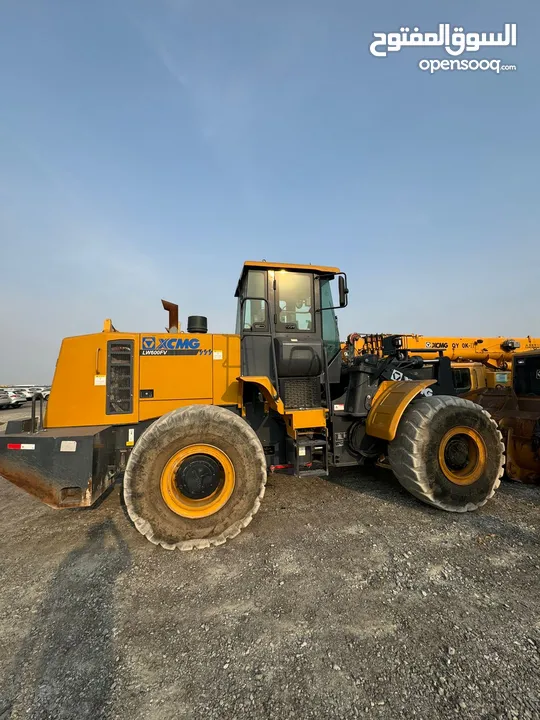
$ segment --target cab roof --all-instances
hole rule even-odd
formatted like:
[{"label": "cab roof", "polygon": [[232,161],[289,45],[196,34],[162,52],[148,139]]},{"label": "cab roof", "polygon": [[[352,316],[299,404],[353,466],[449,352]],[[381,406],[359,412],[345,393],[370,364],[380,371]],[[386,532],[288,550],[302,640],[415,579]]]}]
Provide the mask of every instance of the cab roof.
[{"label": "cab roof", "polygon": [[517,358],[528,357],[532,357],[536,356],[540,357],[540,349],[536,348],[534,349],[527,350],[523,350],[513,353],[512,354],[512,358],[519,357]]},{"label": "cab roof", "polygon": [[341,272],[338,267],[334,267],[306,264],[301,264],[281,263],[262,261],[246,261],[243,266],[242,272],[236,289],[235,296],[239,296],[240,288],[241,284],[246,273],[249,269],[286,270],[291,270],[317,273],[327,275],[335,275]]}]

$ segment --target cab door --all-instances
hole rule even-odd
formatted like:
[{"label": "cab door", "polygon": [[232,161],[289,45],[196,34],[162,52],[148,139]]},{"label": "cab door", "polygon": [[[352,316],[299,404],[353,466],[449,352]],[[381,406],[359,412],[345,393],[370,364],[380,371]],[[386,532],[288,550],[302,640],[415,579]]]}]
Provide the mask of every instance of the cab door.
[{"label": "cab door", "polygon": [[268,377],[277,388],[277,382],[273,352],[269,303],[269,272],[262,270],[255,269],[248,272],[240,294],[236,332],[241,336],[241,370],[243,376],[261,376]]}]

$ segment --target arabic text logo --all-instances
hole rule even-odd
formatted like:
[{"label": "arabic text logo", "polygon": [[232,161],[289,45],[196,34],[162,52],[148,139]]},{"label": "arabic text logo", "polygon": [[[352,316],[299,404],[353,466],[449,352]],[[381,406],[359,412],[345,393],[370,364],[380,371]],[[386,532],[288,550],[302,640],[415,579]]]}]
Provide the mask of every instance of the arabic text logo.
[{"label": "arabic text logo", "polygon": [[454,27],[452,33],[450,24],[440,23],[437,32],[431,32],[421,33],[418,27],[414,27],[411,34],[409,27],[401,27],[399,32],[383,33],[373,33],[374,40],[370,43],[370,51],[372,55],[379,57],[386,57],[389,52],[398,52],[404,47],[442,47],[449,55],[458,56],[466,52],[476,52],[485,47],[515,47],[517,43],[517,24],[505,23],[503,32],[481,32],[465,32],[463,27]]}]

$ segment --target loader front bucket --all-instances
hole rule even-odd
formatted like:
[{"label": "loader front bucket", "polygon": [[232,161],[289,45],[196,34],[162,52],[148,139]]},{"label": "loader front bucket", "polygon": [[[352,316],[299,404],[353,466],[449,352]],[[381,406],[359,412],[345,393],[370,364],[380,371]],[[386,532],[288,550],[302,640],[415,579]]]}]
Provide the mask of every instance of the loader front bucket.
[{"label": "loader front bucket", "polygon": [[6,433],[0,435],[0,476],[37,498],[52,508],[90,507],[114,481],[114,435],[112,426],[57,428],[31,432],[30,421],[16,421],[8,423]]}]

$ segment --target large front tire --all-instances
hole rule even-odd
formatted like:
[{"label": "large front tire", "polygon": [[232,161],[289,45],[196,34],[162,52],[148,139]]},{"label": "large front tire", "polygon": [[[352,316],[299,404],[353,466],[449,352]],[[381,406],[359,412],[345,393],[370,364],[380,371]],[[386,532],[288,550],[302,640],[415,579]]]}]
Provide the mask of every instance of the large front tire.
[{"label": "large front tire", "polygon": [[127,510],[136,527],[149,541],[166,549],[190,550],[218,545],[235,536],[250,523],[259,506],[264,493],[267,475],[264,451],[257,435],[243,418],[220,406],[195,405],[177,409],[156,420],[139,438],[129,458],[124,478],[124,497]]},{"label": "large front tire", "polygon": [[498,426],[488,413],[478,405],[468,400],[450,396],[434,396],[413,401],[406,410],[400,422],[395,439],[389,444],[388,455],[391,468],[401,485],[418,499],[435,507],[452,512],[473,511],[485,504],[494,494],[500,484],[504,463],[504,446]]}]

